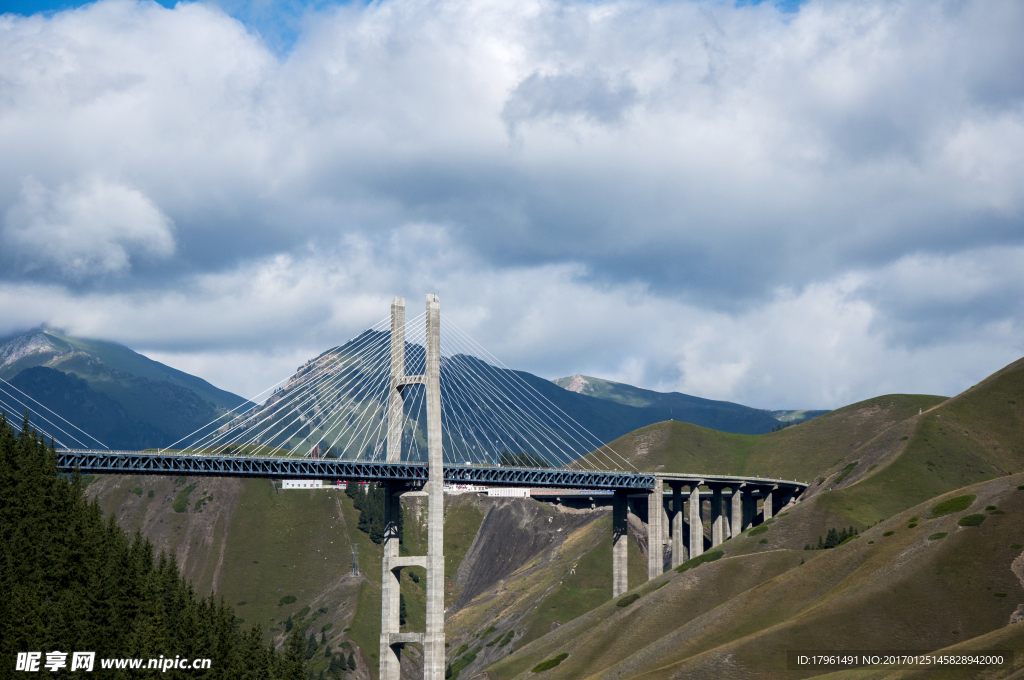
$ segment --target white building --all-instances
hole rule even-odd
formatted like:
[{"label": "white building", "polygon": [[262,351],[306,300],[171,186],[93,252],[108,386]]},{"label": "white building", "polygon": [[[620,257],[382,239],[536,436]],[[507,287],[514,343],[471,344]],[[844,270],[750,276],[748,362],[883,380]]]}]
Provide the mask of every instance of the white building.
[{"label": "white building", "polygon": [[319,489],[324,488],[323,480],[282,480],[282,489]]},{"label": "white building", "polygon": [[493,497],[516,497],[514,498],[530,497],[530,488],[488,488],[488,496]]}]

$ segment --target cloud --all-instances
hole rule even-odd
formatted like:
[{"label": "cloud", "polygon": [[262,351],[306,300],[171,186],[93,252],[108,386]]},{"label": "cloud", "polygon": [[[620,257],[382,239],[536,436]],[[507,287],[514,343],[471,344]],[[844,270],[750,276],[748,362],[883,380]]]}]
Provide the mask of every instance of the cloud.
[{"label": "cloud", "polygon": [[15,261],[23,271],[52,267],[63,277],[78,280],[86,277],[128,273],[133,255],[145,258],[166,258],[174,253],[173,223],[145,195],[124,185],[95,178],[49,190],[32,177],[24,179],[20,199],[6,213],[4,236],[8,259]]},{"label": "cloud", "polygon": [[831,406],[885,390],[954,392],[1021,353],[1021,253],[1024,237],[1024,6],[1014,0],[807,2],[794,12],[724,2],[404,0],[307,8],[293,49],[284,53],[212,4],[103,0],[69,12],[0,19],[0,189],[5,265],[0,273],[0,319],[63,324],[215,369],[214,356],[266,356],[269,363],[341,341],[385,313],[392,294],[437,291],[472,333],[509,363],[550,375],[586,372],[768,406]]}]

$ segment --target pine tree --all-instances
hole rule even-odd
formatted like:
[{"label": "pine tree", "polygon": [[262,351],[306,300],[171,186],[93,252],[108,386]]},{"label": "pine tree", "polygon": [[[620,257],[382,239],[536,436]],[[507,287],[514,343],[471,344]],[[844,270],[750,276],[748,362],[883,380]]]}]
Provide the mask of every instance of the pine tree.
[{"label": "pine tree", "polygon": [[284,652],[279,673],[281,680],[304,680],[305,676],[305,641],[299,630],[297,629],[292,632],[287,641]]},{"label": "pine tree", "polygon": [[354,651],[349,654],[348,660],[348,664],[349,670],[353,671],[356,670],[356,662],[354,654]]}]

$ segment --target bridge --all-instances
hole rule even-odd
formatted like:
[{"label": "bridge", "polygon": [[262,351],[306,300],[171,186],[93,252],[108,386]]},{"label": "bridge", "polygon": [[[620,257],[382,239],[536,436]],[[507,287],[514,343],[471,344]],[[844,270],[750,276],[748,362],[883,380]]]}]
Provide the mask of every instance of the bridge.
[{"label": "bridge", "polygon": [[[652,579],[664,571],[667,555],[673,568],[768,518],[793,501],[806,485],[792,480],[641,471],[555,406],[522,378],[489,355],[449,321],[455,346],[442,349],[440,300],[428,294],[422,327],[407,341],[404,298],[393,300],[390,318],[355,339],[308,362],[261,403],[250,402],[163,450],[119,451],[65,445],[64,438],[83,443],[63,429],[57,460],[59,470],[98,474],[134,474],[248,477],[300,480],[334,479],[376,483],[385,489],[380,680],[399,680],[402,649],[409,643],[422,644],[425,680],[442,680],[445,671],[443,525],[444,483],[531,488],[541,500],[571,503],[588,491],[603,491],[612,508],[613,598],[627,591],[627,530],[630,512],[644,516],[648,537],[648,577]],[[399,557],[397,523],[401,495],[411,491],[427,492],[428,554]],[[418,633],[399,632],[399,578],[402,568],[421,566],[427,571],[426,630]]]}]

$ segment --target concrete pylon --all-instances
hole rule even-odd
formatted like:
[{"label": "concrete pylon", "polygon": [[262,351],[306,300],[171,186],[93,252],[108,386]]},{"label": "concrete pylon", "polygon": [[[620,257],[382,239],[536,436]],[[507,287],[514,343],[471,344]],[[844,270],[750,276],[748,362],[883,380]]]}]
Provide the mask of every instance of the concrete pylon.
[{"label": "concrete pylon", "polygon": [[742,484],[732,487],[731,512],[731,537],[736,537],[744,530],[743,521],[743,491]]},{"label": "concrete pylon", "polygon": [[391,306],[391,327],[390,344],[391,356],[390,373],[391,381],[389,397],[386,462],[399,462],[401,458],[401,445],[404,416],[404,401],[403,397],[405,372],[405,300],[401,297],[395,297]]},{"label": "concrete pylon", "polygon": [[628,590],[628,575],[627,571],[628,563],[627,555],[628,537],[628,503],[626,491],[614,491],[612,520],[613,598],[617,597]]},{"label": "concrete pylon", "polygon": [[[398,557],[397,522],[400,510],[400,496],[405,487],[397,483],[385,483],[385,526],[382,565],[382,621],[379,659],[381,680],[400,680],[400,649],[408,642],[421,642],[424,649],[424,680],[444,680],[444,569],[443,546],[443,466],[440,385],[440,302],[436,295],[428,293],[426,303],[426,351],[425,374],[417,376],[405,376],[404,346],[405,300],[397,296],[392,304],[391,365],[391,389],[389,399],[387,460],[394,463],[401,460],[401,438],[404,419],[403,397],[404,387],[415,384],[425,385],[427,408],[428,481],[426,488],[428,497],[428,550],[426,556]],[[400,605],[400,569],[410,566],[423,566],[427,573],[426,633],[401,633],[399,617]]]},{"label": "concrete pylon", "polygon": [[752,495],[752,491],[744,494],[742,501],[742,526],[741,530],[745,530],[753,526],[753,522],[756,515],[756,498]]},{"label": "concrete pylon", "polygon": [[664,516],[663,499],[663,479],[655,477],[654,491],[648,497],[648,579],[654,579],[664,571],[664,551],[662,521]]},{"label": "concrete pylon", "polygon": [[712,547],[716,547],[722,543],[724,539],[725,527],[725,518],[722,511],[722,504],[723,498],[721,486],[712,487],[711,511],[710,515],[712,540]]},{"label": "concrete pylon", "polygon": [[764,522],[773,518],[774,514],[774,502],[773,504],[774,487],[763,492],[764,498],[762,513]]},{"label": "concrete pylon", "polygon": [[424,680],[443,680],[445,647],[444,614],[443,495],[443,467],[440,383],[440,302],[437,295],[429,293],[426,297],[426,352],[425,379],[427,411],[428,475],[428,541],[427,574],[426,629],[424,639]]},{"label": "concrete pylon", "polygon": [[703,529],[699,483],[693,483],[691,487],[689,503],[690,545],[689,558],[692,559],[699,556],[703,553]]},{"label": "concrete pylon", "polygon": [[671,544],[672,548],[671,563],[672,568],[677,567],[685,561],[683,531],[684,527],[683,504],[683,498],[680,483],[671,484],[672,492],[672,505]]}]

